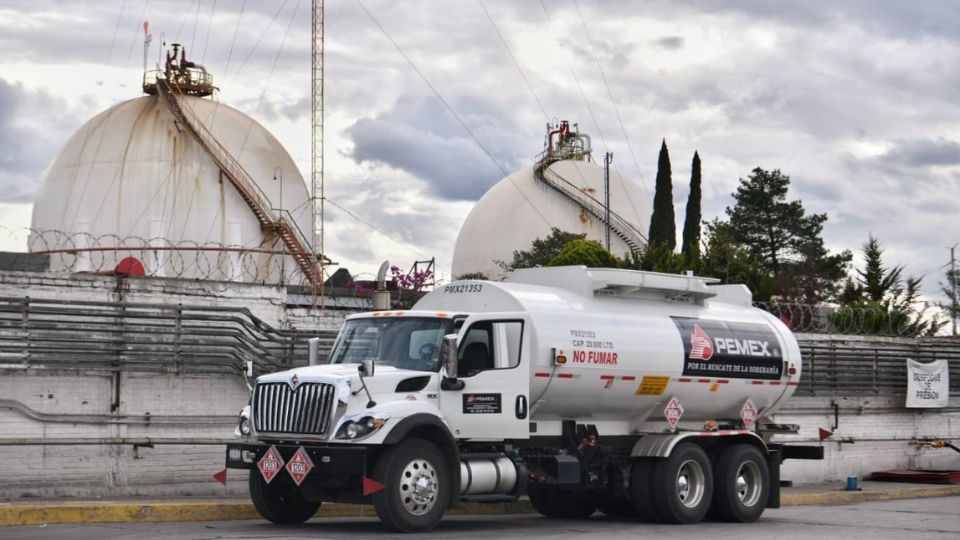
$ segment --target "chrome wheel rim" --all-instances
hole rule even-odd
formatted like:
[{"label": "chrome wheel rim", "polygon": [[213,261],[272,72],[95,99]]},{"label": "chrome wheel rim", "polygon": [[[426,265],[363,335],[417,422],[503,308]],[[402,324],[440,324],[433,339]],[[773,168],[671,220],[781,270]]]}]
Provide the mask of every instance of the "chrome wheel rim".
[{"label": "chrome wheel rim", "polygon": [[676,490],[678,499],[681,504],[688,508],[694,508],[698,506],[703,499],[705,488],[705,475],[701,464],[695,460],[687,460],[681,464],[678,470],[676,480]]},{"label": "chrome wheel rim", "polygon": [[424,515],[436,505],[438,492],[438,477],[436,469],[430,462],[418,458],[408,463],[401,473],[398,487],[400,498],[406,511],[414,515]]},{"label": "chrome wheel rim", "polygon": [[736,489],[739,500],[746,507],[751,507],[757,504],[761,495],[762,489],[761,482],[762,478],[758,465],[752,461],[745,461],[740,466],[737,472],[736,479]]}]

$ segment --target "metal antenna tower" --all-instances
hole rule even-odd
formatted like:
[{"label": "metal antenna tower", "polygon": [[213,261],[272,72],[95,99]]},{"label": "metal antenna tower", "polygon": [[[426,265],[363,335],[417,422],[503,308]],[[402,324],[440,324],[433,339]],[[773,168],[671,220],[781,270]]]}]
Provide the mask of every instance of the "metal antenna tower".
[{"label": "metal antenna tower", "polygon": [[324,137],[323,111],[324,97],[324,0],[312,0],[312,131],[311,186],[313,250],[320,267],[320,286],[321,310],[324,305],[324,292],[323,287],[325,257],[324,240],[324,159],[323,155]]}]

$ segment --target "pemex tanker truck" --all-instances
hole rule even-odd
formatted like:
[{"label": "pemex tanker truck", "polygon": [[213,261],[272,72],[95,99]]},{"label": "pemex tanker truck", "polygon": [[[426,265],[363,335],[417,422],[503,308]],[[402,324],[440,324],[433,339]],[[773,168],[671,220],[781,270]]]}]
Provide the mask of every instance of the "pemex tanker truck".
[{"label": "pemex tanker truck", "polygon": [[510,502],[526,495],[537,512],[552,518],[585,518],[598,510],[609,515],[675,523],[695,523],[705,518],[750,523],[766,509],[779,507],[780,467],[782,459],[822,459],[822,447],[775,445],[769,435],[791,428],[767,423],[765,418],[792,395],[802,374],[798,343],[783,323],[768,313],[751,307],[751,294],[743,285],[724,285],[696,276],[570,266],[517,270],[502,281],[459,281],[437,287],[408,311],[376,311],[347,318],[325,362],[319,358],[317,340],[311,340],[310,365],[258,377],[249,404],[240,412],[237,432],[241,441],[226,447],[227,468],[249,469],[249,492],[258,512],[271,523],[300,523],[312,517],[323,502],[372,504],[382,522],[393,531],[420,532],[434,528],[447,510],[462,501]]}]

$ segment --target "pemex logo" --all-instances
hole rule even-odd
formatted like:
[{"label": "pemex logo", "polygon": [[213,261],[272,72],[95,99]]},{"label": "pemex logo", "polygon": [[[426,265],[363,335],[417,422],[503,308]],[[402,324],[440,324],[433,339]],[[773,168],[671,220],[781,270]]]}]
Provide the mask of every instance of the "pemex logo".
[{"label": "pemex logo", "polygon": [[713,356],[714,348],[711,339],[707,333],[701,329],[698,325],[694,325],[694,330],[691,335],[690,342],[691,348],[689,358],[692,359],[707,361]]}]

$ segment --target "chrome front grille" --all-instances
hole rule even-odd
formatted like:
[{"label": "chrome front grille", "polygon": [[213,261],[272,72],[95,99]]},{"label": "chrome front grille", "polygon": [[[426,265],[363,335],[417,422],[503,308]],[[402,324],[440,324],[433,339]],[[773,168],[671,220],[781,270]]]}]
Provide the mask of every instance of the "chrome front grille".
[{"label": "chrome front grille", "polygon": [[335,385],[320,383],[303,383],[293,389],[285,382],[257,384],[254,392],[252,409],[255,429],[258,433],[277,433],[325,435],[329,428],[331,412],[335,405]]}]

